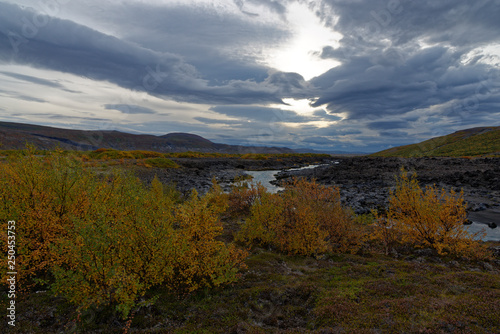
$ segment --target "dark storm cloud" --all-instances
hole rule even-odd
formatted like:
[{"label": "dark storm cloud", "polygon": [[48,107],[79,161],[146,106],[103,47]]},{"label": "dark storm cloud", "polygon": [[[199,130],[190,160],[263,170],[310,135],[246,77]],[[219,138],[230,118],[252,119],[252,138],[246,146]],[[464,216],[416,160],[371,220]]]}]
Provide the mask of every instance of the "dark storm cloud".
[{"label": "dark storm cloud", "polygon": [[369,129],[375,130],[396,129],[402,129],[409,128],[410,126],[407,122],[403,121],[381,121],[377,122],[373,122],[366,124]]},{"label": "dark storm cloud", "polygon": [[[333,27],[344,36],[339,47],[325,46],[319,56],[323,58],[335,58],[343,63],[311,81],[321,92],[315,106],[326,105],[328,110],[333,113],[346,112],[349,119],[368,119],[398,116],[419,109],[448,104],[435,112],[445,117],[460,117],[460,121],[464,126],[471,119],[478,121],[478,114],[498,114],[498,106],[500,73],[497,67],[481,61],[487,58],[481,54],[465,57],[475,48],[489,44],[500,43],[500,2],[491,0],[473,2],[464,0],[425,1],[392,0],[356,1],[324,0],[331,11],[317,12],[326,23],[332,12],[339,17]],[[387,122],[380,124],[397,128],[405,124]],[[439,45],[422,49],[422,43]]]},{"label": "dark storm cloud", "polygon": [[[184,60],[196,67],[197,71],[213,85],[219,85],[230,80],[253,80],[259,82],[265,79],[269,69],[258,62],[259,54],[253,54],[248,50],[248,45],[257,45],[258,47],[273,46],[289,35],[287,31],[271,25],[260,24],[257,20],[243,20],[235,15],[228,13],[222,13],[214,7],[208,5],[182,4],[161,7],[144,4],[131,4],[125,6],[118,4],[113,5],[104,12],[90,12],[89,15],[96,16],[120,32],[124,39],[146,48],[164,52],[168,52],[183,55]],[[123,29],[124,26],[135,28],[131,29]]]},{"label": "dark storm cloud", "polygon": [[357,57],[339,67],[333,69],[312,81],[316,86],[321,88],[322,92],[321,97],[315,102],[316,106],[326,104],[329,111],[336,113],[341,112],[347,112],[350,118],[364,118],[373,116],[396,115],[401,115],[415,109],[426,108],[456,99],[457,109],[467,109],[468,100],[473,100],[484,109],[488,108],[492,113],[498,111],[487,107],[489,103],[497,98],[499,83],[499,71],[488,64],[480,63],[466,65],[461,62],[461,54],[449,50],[443,47],[433,47],[405,55],[403,62],[389,65],[381,64],[376,57]]},{"label": "dark storm cloud", "polygon": [[357,49],[355,53],[386,44],[384,37],[388,39],[393,46],[401,46],[418,39],[430,44],[437,43],[469,48],[488,43],[498,38],[497,32],[500,27],[500,8],[498,0],[480,0],[476,1],[462,0],[422,0],[418,1],[406,0],[381,0],[359,1],[326,0],[322,2],[330,7],[330,11],[316,12],[326,23],[332,14],[337,16],[338,20],[335,24],[335,29],[344,35],[343,43],[348,47]]},{"label": "dark storm cloud", "polygon": [[[251,80],[231,80],[221,85],[210,85],[208,80],[202,78],[195,67],[185,62],[182,57],[171,53],[151,50],[75,23],[71,21],[41,16],[37,19],[47,23],[39,29],[35,27],[30,33],[22,18],[32,17],[33,13],[17,6],[0,3],[0,41],[0,60],[8,61],[70,73],[96,80],[105,80],[130,89],[145,91],[153,95],[172,98],[177,100],[198,103],[281,103],[281,98],[289,95],[302,84],[300,78],[287,76],[278,80],[272,77],[267,81],[261,83]],[[22,32],[31,38],[22,38]]]},{"label": "dark storm cloud", "polygon": [[311,144],[326,145],[331,145],[336,143],[336,141],[334,141],[328,138],[324,137],[320,137],[316,136],[317,137],[308,137],[303,139],[302,142],[305,143]]},{"label": "dark storm cloud", "polygon": [[278,87],[281,95],[283,96],[299,98],[304,98],[309,97],[311,92],[308,84],[301,75],[296,73],[278,72],[272,72],[269,76],[265,81],[265,83],[271,86]]},{"label": "dark storm cloud", "polygon": [[158,113],[156,111],[146,107],[136,106],[138,105],[118,104],[107,104],[103,106],[106,108],[104,109],[111,110],[117,110],[123,112],[121,113],[130,114],[154,114]]}]

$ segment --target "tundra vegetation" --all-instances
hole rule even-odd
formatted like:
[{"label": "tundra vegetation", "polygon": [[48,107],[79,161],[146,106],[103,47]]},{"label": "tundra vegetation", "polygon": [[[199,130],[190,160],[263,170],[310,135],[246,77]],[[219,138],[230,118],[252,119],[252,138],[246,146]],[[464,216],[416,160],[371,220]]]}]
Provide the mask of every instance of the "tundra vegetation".
[{"label": "tundra vegetation", "polygon": [[[60,151],[42,154],[29,147],[26,151],[12,153],[0,163],[0,219],[6,232],[8,220],[16,220],[16,266],[18,274],[18,324],[9,331],[21,333],[78,332],[150,332],[163,331],[185,333],[284,333],[461,332],[500,333],[500,320],[494,310],[500,309],[500,289],[499,268],[487,246],[464,229],[465,205],[462,195],[430,187],[421,189],[415,175],[403,170],[397,177],[387,210],[357,217],[348,206],[340,201],[339,189],[300,179],[290,182],[281,193],[271,194],[261,185],[250,185],[243,179],[227,194],[214,182],[211,191],[201,196],[194,191],[187,197],[155,178],[149,185],[120,168],[103,173],[94,162],[115,159],[140,159],[144,168],[179,168],[163,154],[103,150],[73,155]],[[2,233],[2,258],[7,259],[7,240]],[[6,283],[7,261],[2,261],[2,282]],[[3,295],[2,308],[10,301]]]},{"label": "tundra vegetation", "polygon": [[485,127],[481,128],[475,128],[458,131],[448,135],[437,137],[415,144],[396,147],[372,154],[372,156],[387,157],[460,157],[467,158],[481,156],[496,157],[500,156],[500,127]]}]

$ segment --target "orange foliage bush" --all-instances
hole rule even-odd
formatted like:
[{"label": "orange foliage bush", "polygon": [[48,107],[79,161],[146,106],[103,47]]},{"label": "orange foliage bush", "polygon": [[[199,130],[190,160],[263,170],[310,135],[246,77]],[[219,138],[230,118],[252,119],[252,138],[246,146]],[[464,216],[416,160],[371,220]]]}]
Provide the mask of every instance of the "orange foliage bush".
[{"label": "orange foliage bush", "polygon": [[229,195],[229,211],[232,216],[244,215],[248,215],[252,206],[256,199],[260,198],[266,190],[264,186],[260,183],[256,185],[252,183],[249,186],[247,182],[240,182],[242,183],[233,186]]},{"label": "orange foliage bush", "polygon": [[[37,157],[32,147],[22,156],[5,163],[0,164],[0,218],[3,223],[9,220],[16,220],[16,266],[21,287],[25,286],[30,277],[43,278],[48,269],[59,261],[51,249],[52,244],[58,240],[67,236],[67,227],[72,225],[72,217],[79,217],[85,215],[89,205],[89,199],[86,195],[89,181],[89,174],[83,169],[79,160],[55,153],[48,157]],[[3,251],[7,242],[2,242]],[[6,273],[4,269],[2,276]]]},{"label": "orange foliage bush", "polygon": [[472,235],[468,233],[463,224],[466,218],[465,204],[463,198],[463,192],[457,194],[452,189],[449,193],[443,189],[439,190],[434,186],[429,186],[423,189],[419,186],[415,173],[410,174],[402,168],[400,175],[396,180],[396,189],[390,194],[387,218],[376,215],[375,232],[375,237],[383,241],[387,252],[394,245],[398,243],[405,243],[423,248],[427,247],[434,249],[440,254],[450,254],[468,257],[485,257],[484,247],[474,240],[479,234]]},{"label": "orange foliage bush", "polygon": [[359,247],[363,237],[356,227],[352,210],[341,205],[339,192],[338,188],[333,188],[320,185],[315,182],[309,182],[303,179],[296,179],[291,183],[286,185],[283,194],[271,194],[266,192],[260,193],[251,209],[251,215],[242,228],[238,236],[238,240],[250,243],[254,242],[273,245],[286,252],[293,254],[311,255],[327,252],[355,252]]},{"label": "orange foliage bush", "polygon": [[118,176],[109,184],[105,185],[101,191],[99,205],[92,210],[91,214],[76,222],[72,237],[57,245],[59,253],[65,260],[62,265],[54,270],[56,280],[53,289],[83,307],[113,303],[125,317],[135,305],[138,299],[154,286],[166,286],[178,292],[190,292],[201,288],[217,286],[234,282],[238,277],[237,271],[243,267],[247,253],[215,239],[222,233],[222,226],[219,218],[221,213],[225,211],[227,204],[225,196],[217,185],[205,196],[199,198],[195,190],[186,203],[177,203],[175,195],[167,192],[158,180],[154,179],[150,189],[144,189],[138,180],[130,177],[123,178]]}]

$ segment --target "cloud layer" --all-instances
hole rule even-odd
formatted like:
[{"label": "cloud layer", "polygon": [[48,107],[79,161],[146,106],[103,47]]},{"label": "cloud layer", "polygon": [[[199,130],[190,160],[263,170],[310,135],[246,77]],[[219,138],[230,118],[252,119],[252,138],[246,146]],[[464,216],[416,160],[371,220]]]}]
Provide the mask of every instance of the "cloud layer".
[{"label": "cloud layer", "polygon": [[[212,139],[231,143],[283,145],[331,150],[374,151],[394,145],[407,144],[468,127],[500,124],[500,0],[444,0],[440,1],[380,0],[320,0],[311,2],[278,0],[190,1],[166,4],[156,1],[131,1],[121,4],[93,0],[82,2],[55,0],[45,6],[36,0],[0,1],[0,92],[3,120],[19,121],[22,109],[32,114],[43,105],[69,106],[60,99],[72,100],[71,111],[85,115],[59,115],[61,119],[86,118],[89,122],[108,119],[116,128],[160,134],[159,124],[170,124],[164,132],[173,131],[172,127],[198,133]],[[270,67],[272,51],[292,43],[301,30],[290,18],[291,5],[312,11],[324,27],[341,36],[340,40],[308,50],[312,61],[335,60],[338,65],[307,82],[299,73],[286,72]],[[98,96],[88,96],[90,90],[76,83],[93,82],[102,88]],[[138,99],[116,98],[125,91],[145,95]],[[310,100],[309,108],[285,103],[291,99],[298,101]],[[25,102],[21,110],[12,110],[20,106],[15,99]],[[302,68],[308,64],[297,64],[297,72]]]}]

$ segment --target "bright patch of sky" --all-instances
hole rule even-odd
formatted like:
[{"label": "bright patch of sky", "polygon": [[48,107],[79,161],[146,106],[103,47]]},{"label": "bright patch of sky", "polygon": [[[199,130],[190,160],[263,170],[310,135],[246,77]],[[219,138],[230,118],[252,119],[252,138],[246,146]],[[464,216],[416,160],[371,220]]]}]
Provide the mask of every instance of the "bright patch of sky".
[{"label": "bright patch of sky", "polygon": [[340,64],[340,62],[330,59],[321,59],[315,53],[319,51],[325,46],[333,46],[335,49],[339,45],[338,41],[342,38],[342,35],[326,27],[321,23],[319,18],[303,3],[293,3],[288,7],[288,11],[286,15],[286,22],[293,36],[283,44],[263,52],[266,54],[264,62],[268,65],[283,72],[295,72],[300,74],[307,80],[319,75]]}]

